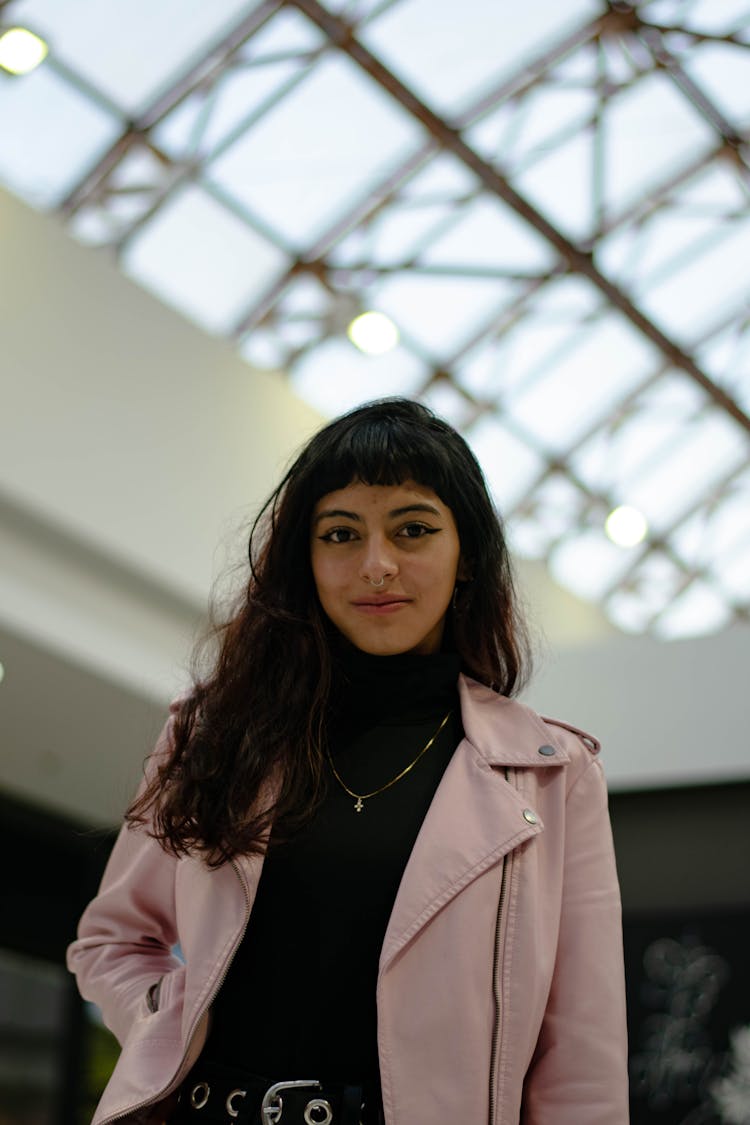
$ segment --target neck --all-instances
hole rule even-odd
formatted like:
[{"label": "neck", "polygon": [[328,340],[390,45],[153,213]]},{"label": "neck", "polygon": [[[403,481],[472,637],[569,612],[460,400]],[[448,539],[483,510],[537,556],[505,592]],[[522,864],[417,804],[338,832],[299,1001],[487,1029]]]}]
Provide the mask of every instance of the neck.
[{"label": "neck", "polygon": [[369,654],[351,647],[337,660],[333,687],[331,716],[337,726],[337,720],[362,726],[417,720],[443,715],[457,704],[457,683],[460,670],[460,658],[454,651],[423,655],[409,653],[384,656]]}]

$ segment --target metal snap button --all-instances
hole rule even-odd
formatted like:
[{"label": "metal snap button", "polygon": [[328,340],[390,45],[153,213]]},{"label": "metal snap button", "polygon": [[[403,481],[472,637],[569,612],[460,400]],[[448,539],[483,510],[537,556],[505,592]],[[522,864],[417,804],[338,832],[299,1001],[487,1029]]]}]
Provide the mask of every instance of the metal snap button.
[{"label": "metal snap button", "polygon": [[552,756],[556,754],[556,748],[548,744],[544,744],[538,748],[538,753],[544,756]]},{"label": "metal snap button", "polygon": [[531,809],[528,808],[523,810],[523,816],[526,821],[530,824],[536,824],[539,822],[539,818],[537,814]]}]

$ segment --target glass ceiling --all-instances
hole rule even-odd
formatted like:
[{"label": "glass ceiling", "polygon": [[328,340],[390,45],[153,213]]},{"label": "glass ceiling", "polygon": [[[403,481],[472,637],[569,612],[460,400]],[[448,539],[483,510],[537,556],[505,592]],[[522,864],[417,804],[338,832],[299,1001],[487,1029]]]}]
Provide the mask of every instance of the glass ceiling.
[{"label": "glass ceiling", "polygon": [[[0,28],[27,26],[50,45],[45,63],[23,77],[0,74],[0,179],[34,206],[59,212],[73,234],[87,243],[112,245],[125,273],[213,333],[229,336],[252,365],[282,370],[300,394],[328,416],[368,399],[399,392],[425,401],[460,429],[478,454],[519,554],[546,558],[556,579],[578,594],[598,601],[619,628],[670,638],[710,632],[750,612],[750,0],[647,0],[633,4],[595,0],[535,0],[511,7],[488,0],[255,0],[65,0],[11,0],[0,6]],[[346,337],[349,321],[366,309],[387,314],[398,328],[399,344],[383,356],[364,355]],[[632,505],[648,520],[648,536],[634,546],[618,546],[605,534],[605,518],[619,505]]]}]

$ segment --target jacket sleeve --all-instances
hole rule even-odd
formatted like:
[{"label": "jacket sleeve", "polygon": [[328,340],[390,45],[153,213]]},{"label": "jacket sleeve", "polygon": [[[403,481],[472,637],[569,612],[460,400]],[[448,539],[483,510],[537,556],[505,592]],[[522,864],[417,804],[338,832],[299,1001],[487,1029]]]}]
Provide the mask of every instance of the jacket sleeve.
[{"label": "jacket sleeve", "polygon": [[[149,1002],[149,990],[155,990],[163,976],[182,964],[171,950],[177,940],[174,887],[176,860],[149,834],[148,823],[136,826],[123,825],[105,870],[98,894],[85,910],[79,923],[77,940],[70,945],[67,954],[68,969],[76,975],[81,995],[100,1006],[105,1023],[122,1044],[136,1016],[144,1012]],[[160,756],[168,751],[173,715],[170,715],[147,766],[141,790],[153,774]]]},{"label": "jacket sleeve", "polygon": [[522,1125],[628,1125],[627,1039],[620,897],[604,777],[599,762],[591,759],[567,796],[563,888],[558,944],[552,984],[537,1046],[525,1081]]}]

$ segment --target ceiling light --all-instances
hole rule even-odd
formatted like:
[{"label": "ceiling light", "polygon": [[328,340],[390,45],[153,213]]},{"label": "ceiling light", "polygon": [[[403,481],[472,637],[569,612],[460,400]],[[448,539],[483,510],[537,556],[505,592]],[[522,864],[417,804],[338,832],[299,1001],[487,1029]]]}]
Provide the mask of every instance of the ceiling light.
[{"label": "ceiling light", "polygon": [[380,355],[395,348],[399,341],[399,333],[397,327],[388,317],[381,313],[370,311],[357,316],[348,326],[347,334],[352,343],[363,352],[370,355]]},{"label": "ceiling light", "polygon": [[626,505],[622,505],[614,509],[607,518],[605,524],[606,533],[615,544],[622,547],[632,547],[643,541],[648,531],[648,524],[643,514],[636,508]]},{"label": "ceiling light", "polygon": [[35,69],[44,60],[48,52],[48,46],[43,40],[25,28],[16,27],[5,30],[0,36],[0,67],[10,73],[18,75],[24,75]]},{"label": "ceiling light", "polygon": [[0,682],[1,684],[3,680],[5,675],[5,671],[4,667],[2,663],[0,663]]}]

